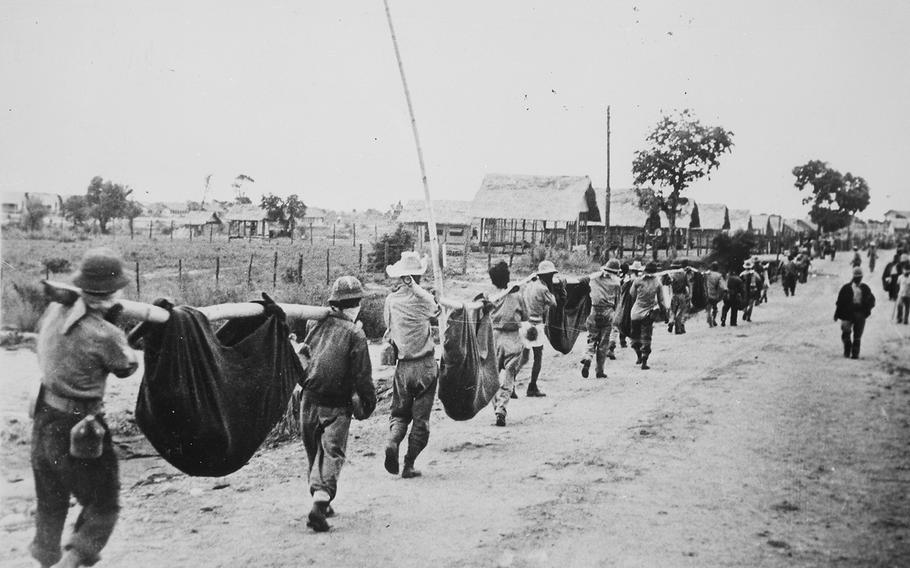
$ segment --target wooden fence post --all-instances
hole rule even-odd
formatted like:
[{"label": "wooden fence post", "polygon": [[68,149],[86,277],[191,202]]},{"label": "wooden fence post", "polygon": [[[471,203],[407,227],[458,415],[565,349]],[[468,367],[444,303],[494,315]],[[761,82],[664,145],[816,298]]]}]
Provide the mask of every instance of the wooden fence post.
[{"label": "wooden fence post", "polygon": [[298,284],[302,284],[302,280],[303,280],[302,276],[303,262],[303,255],[299,253],[298,259],[297,280]]},{"label": "wooden fence post", "polygon": [[152,235],[153,223],[150,219],[149,224],[149,239],[152,239]]},{"label": "wooden fence post", "polygon": [[273,291],[277,285],[277,274],[278,256],[278,252],[276,251],[274,252],[273,267]]},{"label": "wooden fence post", "polygon": [[353,227],[353,231],[352,244],[354,246],[356,246],[356,222],[355,222],[352,227]]},{"label": "wooden fence post", "polygon": [[384,258],[384,263],[387,267],[389,264],[389,242],[387,241],[385,243],[384,252],[385,260]]},{"label": "wooden fence post", "polygon": [[326,248],[326,284],[327,286],[330,282],[330,249]]},{"label": "wooden fence post", "polygon": [[136,289],[137,299],[139,298],[141,293],[140,282],[140,268],[138,259],[135,263],[135,273]]},{"label": "wooden fence post", "polygon": [[254,254],[256,253],[252,253],[250,257],[250,259],[248,267],[248,277],[247,281],[248,283],[248,287],[252,287],[252,278],[251,280],[253,262]]},{"label": "wooden fence post", "polygon": [[215,271],[216,289],[219,285],[220,281],[220,256],[216,256],[216,267]]},{"label": "wooden fence post", "polygon": [[461,273],[466,274],[467,270],[467,266],[468,256],[470,252],[470,228],[465,230],[465,244],[463,254],[462,264],[462,268]]},{"label": "wooden fence post", "polygon": [[182,283],[183,272],[182,263],[182,259],[178,259],[178,281]]},{"label": "wooden fence post", "polygon": [[213,237],[213,225],[210,225],[210,231],[209,238],[209,242],[212,243]]},{"label": "wooden fence post", "polygon": [[313,243],[313,225],[312,220],[309,224],[309,235],[310,245],[314,244]]},{"label": "wooden fence post", "polygon": [[335,246],[336,242],[336,226],[337,225],[333,224],[333,231],[332,242],[332,246]]},{"label": "wooden fence post", "polygon": [[359,246],[359,260],[358,264],[359,268],[359,272],[363,270],[362,264],[363,258],[363,246],[362,242]]},{"label": "wooden fence post", "polygon": [[170,227],[170,240],[173,240],[174,230],[174,222],[172,219]]}]

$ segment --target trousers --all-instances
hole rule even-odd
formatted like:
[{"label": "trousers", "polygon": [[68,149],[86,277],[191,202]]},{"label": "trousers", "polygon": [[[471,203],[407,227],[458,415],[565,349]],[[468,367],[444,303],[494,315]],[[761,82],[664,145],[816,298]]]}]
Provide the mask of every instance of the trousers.
[{"label": "trousers", "polygon": [[506,407],[510,399],[517,375],[527,358],[528,351],[524,349],[518,331],[510,331],[494,330],[494,342],[499,373],[500,388],[496,393],[493,400],[494,412],[498,415],[506,416]]},{"label": "trousers", "polygon": [[709,298],[707,302],[706,311],[706,318],[708,323],[710,327],[715,327],[717,323],[716,319],[718,311],[718,305],[720,301],[720,298],[714,299]]},{"label": "trousers", "polygon": [[649,355],[651,352],[651,347],[654,322],[652,316],[649,315],[640,320],[631,320],[630,335],[631,340],[631,345],[636,351],[640,351],[642,355]]},{"label": "trousers", "polygon": [[674,325],[675,333],[680,334],[685,332],[685,324],[688,316],[689,302],[688,295],[684,292],[680,293],[674,293],[671,299],[671,321]]},{"label": "trousers", "polygon": [[36,407],[32,435],[31,459],[37,499],[36,522],[36,534],[30,546],[31,555],[43,565],[52,565],[61,559],[61,536],[69,509],[70,497],[74,496],[83,508],[76,522],[72,535],[63,548],[77,552],[85,566],[95,565],[100,558],[100,552],[109,540],[119,515],[119,468],[110,433],[101,416],[99,418],[106,431],[103,439],[101,456],[94,459],[80,459],[69,456],[70,430],[85,416],[78,414],[62,412],[39,401]]},{"label": "trousers", "polygon": [[861,340],[865,325],[866,318],[855,314],[852,320],[841,320],[842,340],[845,357],[850,356],[854,358],[858,357],[861,345]]},{"label": "trousers", "polygon": [[908,324],[908,319],[910,319],[910,297],[906,296],[897,298],[897,323]]},{"label": "trousers", "polygon": [[605,310],[591,313],[586,320],[587,335],[587,349],[582,358],[582,362],[595,360],[597,370],[601,372],[608,354],[614,353],[620,329],[612,324],[616,313],[613,307]]},{"label": "trousers", "polygon": [[334,499],[341,470],[345,462],[345,455],[351,420],[350,409],[341,407],[330,407],[317,404],[304,394],[300,408],[300,428],[308,462],[308,477],[310,493],[314,495],[319,491],[328,494],[330,500]]},{"label": "trousers", "polygon": [[[433,353],[431,353],[424,357],[416,360],[398,360],[394,376],[390,421],[390,431],[389,440],[398,446],[408,436],[408,447],[405,457],[405,463],[412,465],[429,441],[429,420],[435,398],[438,379],[438,370]],[[407,433],[410,424],[410,434]]]},{"label": "trousers", "polygon": [[727,302],[725,301],[723,305],[721,316],[721,323],[725,324],[727,317],[729,311],[730,315],[730,326],[736,326],[739,324],[737,322],[738,310],[733,302]]}]

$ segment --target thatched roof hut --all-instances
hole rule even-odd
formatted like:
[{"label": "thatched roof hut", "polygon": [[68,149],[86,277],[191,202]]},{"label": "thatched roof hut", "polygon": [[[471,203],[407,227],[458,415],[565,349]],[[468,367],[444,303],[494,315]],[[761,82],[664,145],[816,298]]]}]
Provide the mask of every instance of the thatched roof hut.
[{"label": "thatched roof hut", "polygon": [[732,234],[738,231],[746,231],[750,230],[750,211],[746,209],[728,209],[728,216],[730,224],[729,230]]},{"label": "thatched roof hut", "polygon": [[753,232],[757,234],[764,235],[769,233],[769,221],[770,215],[766,214],[754,214],[750,216],[750,225]]},{"label": "thatched roof hut", "polygon": [[[472,224],[471,210],[472,202],[460,200],[433,200],[433,209],[438,235],[440,242],[448,242],[452,240],[462,241],[466,238],[470,238],[470,233],[466,233]],[[428,214],[425,200],[413,200],[405,203],[397,218],[398,222],[415,231],[418,236],[418,246],[429,240],[428,227]]]},{"label": "thatched roof hut", "polygon": [[589,221],[600,221],[601,217],[590,178],[586,176],[548,176],[487,174],[472,202],[471,212],[473,217],[507,219],[549,221],[572,223],[582,220]]},{"label": "thatched roof hut", "polygon": [[556,240],[561,237],[563,241],[577,244],[589,222],[600,222],[601,218],[596,195],[589,176],[548,176],[487,174],[471,205],[471,216],[481,220],[481,240],[496,243],[518,242],[533,243],[545,238]]},{"label": "thatched roof hut", "polygon": [[193,211],[184,216],[181,221],[181,225],[199,227],[211,224],[222,225],[222,220],[217,212],[203,211]]},{"label": "thatched roof hut", "polygon": [[699,224],[691,226],[694,228],[707,229],[720,231],[725,230],[730,228],[730,222],[728,209],[726,205],[710,203],[702,203],[700,202],[695,204],[698,216]]},{"label": "thatched roof hut", "polygon": [[[472,221],[471,212],[472,202],[461,200],[433,200],[433,208],[436,225],[470,226]],[[398,223],[409,224],[427,223],[428,215],[425,200],[414,200],[405,203],[397,219]]]},{"label": "thatched roof hut", "polygon": [[638,196],[634,189],[614,189],[611,191],[610,206],[610,224],[611,228],[618,228],[622,227],[629,228],[643,229],[647,223],[649,215],[638,207]]}]

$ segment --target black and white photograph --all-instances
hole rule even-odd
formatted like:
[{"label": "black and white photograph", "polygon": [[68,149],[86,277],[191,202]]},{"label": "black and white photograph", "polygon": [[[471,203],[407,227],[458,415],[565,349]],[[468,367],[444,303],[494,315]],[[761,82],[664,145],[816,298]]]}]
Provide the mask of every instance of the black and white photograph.
[{"label": "black and white photograph", "polygon": [[910,2],[662,0],[349,1],[0,0],[0,565],[11,568],[152,567],[574,568],[601,567],[910,567],[910,181]]}]

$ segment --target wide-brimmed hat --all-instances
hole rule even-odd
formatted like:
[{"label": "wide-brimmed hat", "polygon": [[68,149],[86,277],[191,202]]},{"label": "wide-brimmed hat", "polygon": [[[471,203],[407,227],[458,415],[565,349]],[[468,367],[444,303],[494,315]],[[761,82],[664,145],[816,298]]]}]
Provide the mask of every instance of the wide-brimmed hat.
[{"label": "wide-brimmed hat", "polygon": [[611,259],[601,268],[605,271],[610,273],[617,274],[620,272],[620,264],[619,260],[615,259]]},{"label": "wide-brimmed hat", "polygon": [[108,248],[102,247],[88,250],[85,254],[78,270],[73,279],[73,284],[87,293],[101,295],[110,294],[125,287],[131,280],[124,272],[123,262],[119,254]]},{"label": "wide-brimmed hat", "polygon": [[359,299],[363,297],[363,287],[361,283],[356,277],[350,276],[342,276],[335,280],[332,286],[329,301],[334,302],[353,299]]},{"label": "wide-brimmed hat", "polygon": [[645,265],[644,272],[649,274],[653,274],[657,272],[657,265],[656,263],[652,261],[653,262],[649,262]]},{"label": "wide-brimmed hat", "polygon": [[641,272],[643,271],[645,267],[643,266],[639,260],[635,260],[629,267],[629,271],[632,272]]},{"label": "wide-brimmed hat", "polygon": [[558,272],[553,262],[548,260],[542,260],[538,265],[537,272],[535,272],[539,275],[544,274],[550,274]]},{"label": "wide-brimmed hat", "polygon": [[751,259],[747,259],[744,263],[743,265],[744,269],[750,269],[753,267],[753,263]]},{"label": "wide-brimmed hat", "polygon": [[400,260],[392,265],[387,266],[386,271],[388,276],[394,278],[405,276],[421,275],[426,272],[428,265],[427,261],[419,256],[417,252],[411,251],[402,252]]}]

